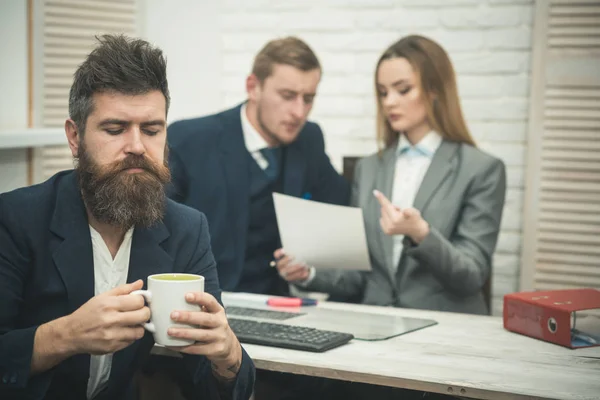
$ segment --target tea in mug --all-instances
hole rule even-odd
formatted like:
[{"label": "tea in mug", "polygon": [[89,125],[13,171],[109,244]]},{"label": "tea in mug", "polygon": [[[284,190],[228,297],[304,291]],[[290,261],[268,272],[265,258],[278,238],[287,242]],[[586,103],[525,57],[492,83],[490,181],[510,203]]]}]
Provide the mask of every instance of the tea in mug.
[{"label": "tea in mug", "polygon": [[153,279],[163,281],[192,281],[197,280],[200,278],[197,276],[193,276],[181,274],[166,274],[162,275],[154,276]]}]

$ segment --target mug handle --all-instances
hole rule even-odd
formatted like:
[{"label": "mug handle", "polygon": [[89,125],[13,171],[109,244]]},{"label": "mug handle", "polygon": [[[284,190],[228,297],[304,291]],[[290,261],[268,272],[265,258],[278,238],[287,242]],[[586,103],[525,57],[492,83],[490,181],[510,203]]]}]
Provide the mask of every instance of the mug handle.
[{"label": "mug handle", "polygon": [[[132,292],[131,291],[130,295],[140,295],[144,297],[145,301],[149,304],[151,303],[152,299],[152,294],[150,291],[146,290],[136,290]],[[148,322],[143,324],[143,327],[150,332],[153,333],[156,331],[155,326],[152,322]]]}]

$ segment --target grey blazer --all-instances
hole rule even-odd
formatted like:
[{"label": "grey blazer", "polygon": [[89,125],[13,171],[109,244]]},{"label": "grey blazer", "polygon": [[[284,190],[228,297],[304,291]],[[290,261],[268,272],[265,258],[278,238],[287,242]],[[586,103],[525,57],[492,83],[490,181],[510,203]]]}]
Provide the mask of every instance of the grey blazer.
[{"label": "grey blazer", "polygon": [[391,199],[396,159],[396,147],[388,148],[381,155],[375,154],[365,158],[358,163],[355,171],[352,204],[362,208],[372,269],[368,272],[328,270],[317,270],[315,277],[304,289],[329,293],[337,297],[359,297],[367,304],[479,314],[489,313],[481,290],[492,271],[492,258],[497,242],[505,197],[506,185],[505,167],[502,161],[474,147],[444,140],[434,155],[414,201],[414,207],[420,210],[423,217],[430,225],[430,233],[418,246],[406,237],[396,273],[393,275],[393,239],[382,231],[379,224],[380,206],[372,193],[375,188]]}]

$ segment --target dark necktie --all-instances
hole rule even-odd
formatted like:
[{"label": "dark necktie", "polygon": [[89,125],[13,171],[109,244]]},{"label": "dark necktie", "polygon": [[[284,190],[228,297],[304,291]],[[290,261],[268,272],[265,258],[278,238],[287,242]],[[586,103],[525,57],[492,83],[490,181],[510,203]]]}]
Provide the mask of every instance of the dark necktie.
[{"label": "dark necktie", "polygon": [[267,175],[268,179],[272,181],[276,179],[278,175],[278,148],[264,148],[260,150],[261,153],[268,163],[268,166],[264,170],[265,174]]}]

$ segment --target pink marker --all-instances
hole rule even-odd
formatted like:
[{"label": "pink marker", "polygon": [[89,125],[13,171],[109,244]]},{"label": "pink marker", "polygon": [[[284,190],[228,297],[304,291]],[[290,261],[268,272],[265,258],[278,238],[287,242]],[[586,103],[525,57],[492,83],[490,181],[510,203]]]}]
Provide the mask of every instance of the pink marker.
[{"label": "pink marker", "polygon": [[282,297],[280,298],[271,298],[267,300],[267,305],[275,307],[293,307],[310,306],[317,305],[317,300],[313,299],[302,298]]}]

